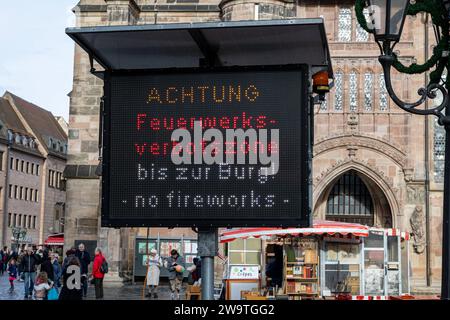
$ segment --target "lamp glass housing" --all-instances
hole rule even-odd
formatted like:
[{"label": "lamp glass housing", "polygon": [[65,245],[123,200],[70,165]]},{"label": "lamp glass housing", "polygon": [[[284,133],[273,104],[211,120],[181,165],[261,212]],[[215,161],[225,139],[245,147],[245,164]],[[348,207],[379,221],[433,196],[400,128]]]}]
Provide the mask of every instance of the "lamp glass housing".
[{"label": "lamp glass housing", "polygon": [[374,29],[375,41],[386,41],[399,42],[406,16],[406,12],[410,2],[410,0],[368,0],[369,7],[369,11],[371,18],[371,25]]}]

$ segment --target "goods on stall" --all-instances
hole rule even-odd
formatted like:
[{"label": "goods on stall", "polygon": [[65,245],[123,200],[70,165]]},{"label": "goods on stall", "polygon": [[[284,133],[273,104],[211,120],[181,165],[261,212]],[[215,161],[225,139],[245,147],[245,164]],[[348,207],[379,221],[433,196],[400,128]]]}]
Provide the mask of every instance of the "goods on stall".
[{"label": "goods on stall", "polygon": [[297,238],[290,241],[284,246],[285,256],[284,265],[285,277],[285,292],[291,300],[296,300],[308,297],[319,296],[319,280],[318,273],[319,269],[318,258],[318,244],[316,239],[312,238]]}]

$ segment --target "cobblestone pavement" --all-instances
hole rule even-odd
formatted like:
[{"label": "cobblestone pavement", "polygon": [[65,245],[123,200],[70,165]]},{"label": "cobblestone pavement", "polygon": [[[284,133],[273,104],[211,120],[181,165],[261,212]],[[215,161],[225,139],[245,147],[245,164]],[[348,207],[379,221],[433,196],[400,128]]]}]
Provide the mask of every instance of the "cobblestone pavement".
[{"label": "cobblestone pavement", "polygon": [[[142,298],[143,283],[134,285],[128,283],[121,287],[104,287],[104,300],[155,300],[152,298]],[[14,281],[15,287],[14,291],[10,292],[10,288],[7,273],[0,277],[0,300],[24,300],[24,283],[18,280]],[[168,282],[162,282],[158,289],[158,300],[170,300],[171,296]],[[86,300],[95,300],[95,291],[93,285],[89,285]],[[180,299],[185,299],[184,288],[187,284],[184,284],[180,295]]]}]

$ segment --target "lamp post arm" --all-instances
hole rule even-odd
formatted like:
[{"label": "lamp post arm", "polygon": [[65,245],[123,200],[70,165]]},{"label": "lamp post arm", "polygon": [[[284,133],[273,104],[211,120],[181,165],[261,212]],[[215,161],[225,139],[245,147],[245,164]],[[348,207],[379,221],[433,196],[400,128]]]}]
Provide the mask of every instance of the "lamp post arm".
[{"label": "lamp post arm", "polygon": [[[437,83],[431,83],[425,88],[421,88],[417,91],[420,96],[419,100],[411,103],[402,101],[396,94],[392,86],[391,75],[391,68],[395,60],[394,55],[380,55],[379,60],[383,68],[385,82],[388,93],[392,100],[403,110],[410,113],[422,115],[434,115],[438,117],[441,124],[448,121],[442,111],[448,103],[448,94],[444,86]],[[427,98],[432,99],[436,98],[436,90],[441,91],[443,99],[440,105],[434,107],[429,109],[418,109],[416,108],[424,103]]]}]

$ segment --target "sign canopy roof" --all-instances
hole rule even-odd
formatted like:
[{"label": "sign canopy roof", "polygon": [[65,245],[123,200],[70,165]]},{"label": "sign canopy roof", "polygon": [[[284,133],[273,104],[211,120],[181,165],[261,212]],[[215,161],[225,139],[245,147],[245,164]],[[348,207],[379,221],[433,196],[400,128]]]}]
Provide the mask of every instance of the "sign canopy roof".
[{"label": "sign canopy roof", "polygon": [[323,20],[319,18],[313,19],[246,21],[170,24],[68,28],[65,32],[106,70],[138,70],[180,68],[197,68],[203,65],[215,67],[277,65],[307,64],[313,67],[321,67],[326,69],[332,79],[332,69],[329,51]]}]

